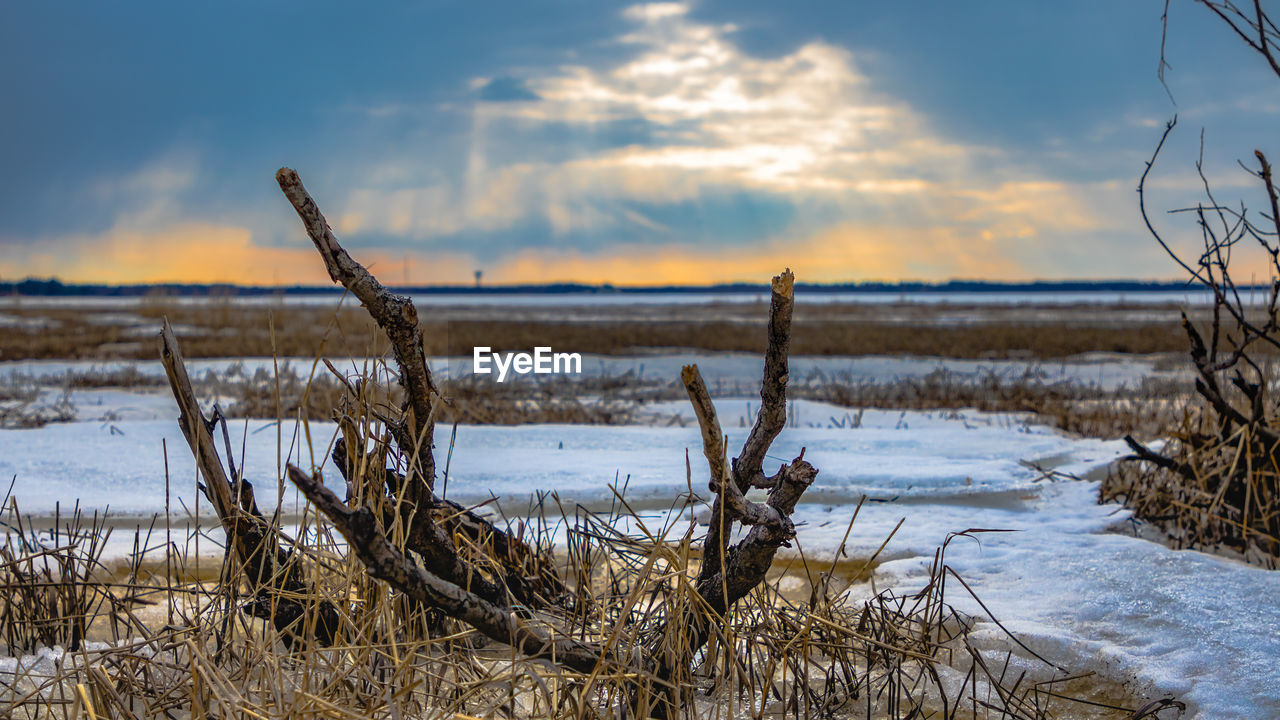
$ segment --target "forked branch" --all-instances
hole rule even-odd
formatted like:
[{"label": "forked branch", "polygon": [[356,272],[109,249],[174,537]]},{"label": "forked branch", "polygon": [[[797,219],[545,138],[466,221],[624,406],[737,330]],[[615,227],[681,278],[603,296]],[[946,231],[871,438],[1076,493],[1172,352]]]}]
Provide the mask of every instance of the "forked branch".
[{"label": "forked branch", "polygon": [[[434,495],[435,463],[433,452],[434,414],[439,397],[427,363],[417,312],[410,298],[389,291],[361,264],[352,258],[339,243],[317,205],[294,170],[282,167],[276,174],[277,182],[301,219],[307,233],[320,254],[331,278],[357,297],[389,339],[405,393],[404,419],[392,419],[389,425],[402,454],[411,459],[405,475],[378,472],[386,481],[396,480],[396,487],[390,489],[397,497],[396,506],[407,529],[405,548],[419,554],[428,570],[445,580],[468,588],[494,605],[508,606],[507,590],[516,591],[518,601],[529,601],[521,586],[504,588],[501,583],[491,580],[460,556],[450,532],[469,528],[456,522],[451,527],[441,527],[431,515],[438,504]],[[489,526],[485,529],[494,545],[508,548],[511,554],[525,559],[534,552],[518,539]]]},{"label": "forked branch", "polygon": [[327,516],[371,575],[412,599],[471,626],[491,639],[510,645],[529,657],[551,660],[577,672],[590,674],[603,664],[631,672],[641,671],[636,659],[619,657],[608,647],[577,641],[564,632],[552,634],[535,627],[507,608],[500,607],[471,592],[424,569],[409,559],[382,534],[372,512],[366,508],[351,509],[321,482],[320,478],[289,464],[287,471],[290,479],[318,509]]},{"label": "forked branch", "polygon": [[320,209],[305,189],[298,174],[290,168],[281,168],[276,176],[279,185],[301,219],[308,235],[321,255],[331,278],[358,298],[390,340],[406,396],[407,412],[406,427],[398,428],[397,439],[402,451],[417,461],[417,474],[429,492],[434,488],[435,464],[432,450],[434,418],[432,408],[437,392],[428,367],[416,310],[409,298],[393,293],[384,286],[361,264],[353,259],[338,242]]}]

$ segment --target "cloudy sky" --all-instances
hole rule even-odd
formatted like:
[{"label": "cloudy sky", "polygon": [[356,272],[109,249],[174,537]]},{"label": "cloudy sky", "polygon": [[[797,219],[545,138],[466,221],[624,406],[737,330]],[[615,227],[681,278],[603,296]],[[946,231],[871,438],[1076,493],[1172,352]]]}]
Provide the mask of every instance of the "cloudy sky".
[{"label": "cloudy sky", "polygon": [[[1198,185],[1193,166],[1204,127],[1207,172],[1221,194],[1259,204],[1237,160],[1280,140],[1280,83],[1208,13],[1184,0],[1172,0],[1166,90],[1157,79],[1163,0],[912,2],[718,0],[640,5],[584,0],[493,2],[399,2],[376,5],[285,0],[193,4],[137,1],[125,3],[5,2],[0,14],[0,277],[53,276],[76,282],[324,282],[324,271],[272,176],[283,164],[297,169],[345,244],[392,283],[469,283],[476,268],[492,283],[572,281],[647,284],[760,281],[788,265],[804,280],[1177,277],[1142,229],[1133,188],[1166,120],[1176,112],[1180,123],[1153,180],[1153,203],[1162,210],[1194,202]],[[1194,242],[1182,219],[1161,217],[1172,237]]]}]

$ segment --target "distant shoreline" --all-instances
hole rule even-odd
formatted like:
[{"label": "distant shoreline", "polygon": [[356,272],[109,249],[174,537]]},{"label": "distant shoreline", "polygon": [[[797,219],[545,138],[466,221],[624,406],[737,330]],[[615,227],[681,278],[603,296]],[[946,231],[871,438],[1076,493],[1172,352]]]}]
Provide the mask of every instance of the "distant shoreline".
[{"label": "distant shoreline", "polygon": [[[797,289],[807,293],[855,293],[873,295],[912,293],[1032,293],[1129,292],[1182,292],[1201,289],[1184,281],[1155,281],[1131,280],[998,282],[975,280],[951,280],[942,282],[903,281],[899,282],[797,283]],[[222,284],[182,284],[172,283],[121,285],[63,283],[56,279],[29,279],[0,283],[0,296],[37,297],[245,297],[319,295],[341,296],[343,290],[334,286],[253,286]],[[563,295],[634,294],[756,294],[768,291],[769,285],[742,283],[703,285],[617,286],[606,284],[552,283],[490,286],[452,285],[406,285],[390,286],[394,292],[417,295],[444,294],[506,295],[551,294]],[[1269,286],[1239,287],[1243,291],[1269,291]]]}]

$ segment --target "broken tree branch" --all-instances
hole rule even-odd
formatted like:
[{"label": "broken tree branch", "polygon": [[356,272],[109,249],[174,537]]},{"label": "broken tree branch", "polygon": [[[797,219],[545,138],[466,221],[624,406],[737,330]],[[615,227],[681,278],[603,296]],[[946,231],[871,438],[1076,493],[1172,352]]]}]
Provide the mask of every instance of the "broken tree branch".
[{"label": "broken tree branch", "polygon": [[[416,309],[410,298],[392,293],[342,248],[317,205],[294,170],[282,167],[276,174],[277,182],[301,219],[307,233],[323,259],[330,277],[357,297],[389,339],[405,392],[404,419],[388,423],[399,447],[411,461],[404,477],[384,472],[389,488],[392,480],[400,481],[392,491],[397,495],[400,515],[406,529],[405,548],[419,554],[428,570],[451,583],[465,587],[494,605],[508,606],[508,593],[501,583],[490,579],[461,557],[450,533],[453,528],[442,527],[431,515],[437,505],[433,491],[436,469],[433,451],[435,410],[439,397],[428,366]],[[513,548],[520,542],[489,524],[493,537],[502,536],[493,542]]]},{"label": "broken tree branch", "polygon": [[313,630],[303,628],[308,623],[300,623],[310,607],[296,599],[311,596],[292,552],[280,546],[278,529],[257,512],[250,483],[239,478],[231,479],[226,473],[216,449],[208,421],[201,410],[189,378],[176,336],[166,317],[161,335],[161,359],[180,412],[179,424],[205,481],[204,492],[214,507],[232,550],[241,564],[255,599],[246,608],[254,615],[269,619],[290,645],[310,637],[323,646],[332,644],[338,631],[339,614],[331,602],[321,601],[315,605],[316,621]]},{"label": "broken tree branch", "polygon": [[[723,434],[707,387],[696,365],[683,367],[681,377],[699,423],[710,474],[710,489],[716,494],[703,548],[703,558],[695,588],[703,603],[691,605],[684,619],[687,631],[679,649],[656,644],[648,649],[658,664],[657,678],[670,686],[678,673],[677,665],[707,643],[732,606],[764,580],[779,547],[788,545],[796,532],[790,517],[802,494],[813,482],[818,471],[800,455],[770,478],[763,473],[763,461],[772,444],[786,424],[786,394],[794,277],[789,269],[773,278],[764,372],[760,394],[762,405],[741,453],[726,472]],[[680,704],[679,692],[672,690],[656,710],[661,717],[670,717]],[[726,547],[734,521],[752,527],[746,537],[730,549]],[[770,490],[765,503],[750,502],[745,495],[752,487]]]},{"label": "broken tree branch", "polygon": [[412,599],[473,627],[491,639],[510,645],[526,656],[551,660],[577,672],[592,674],[601,665],[619,667],[625,672],[644,672],[637,659],[618,656],[608,648],[575,640],[566,633],[551,634],[533,626],[508,609],[499,606],[418,566],[387,540],[377,527],[374,515],[366,508],[350,509],[322,483],[318,476],[307,473],[289,464],[286,471],[290,479],[318,509],[327,516],[372,576],[385,582]]},{"label": "broken tree branch", "polygon": [[[696,364],[682,367],[682,379],[698,420],[704,443],[704,454],[710,467],[710,490],[717,494],[717,503],[723,503],[723,507],[729,518],[745,525],[756,525],[782,521],[775,510],[767,505],[748,501],[738,482],[731,482],[725,472],[724,450],[725,444],[712,401]],[[717,533],[719,529],[714,521],[717,512],[713,508],[713,520],[709,533]],[[710,534],[707,545],[712,545]],[[713,553],[717,551],[713,548],[706,548]]]},{"label": "broken tree branch", "polygon": [[794,298],[794,274],[788,269],[772,279],[770,311],[764,373],[760,392],[761,404],[756,420],[740,455],[733,462],[734,477],[743,490],[756,485],[763,476],[762,465],[767,451],[786,423],[786,390],[788,379],[788,359]]},{"label": "broken tree branch", "polygon": [[422,334],[415,307],[409,298],[393,293],[380,283],[363,265],[356,261],[341,247],[318,206],[305,189],[298,174],[290,168],[281,168],[276,176],[279,185],[301,219],[308,235],[318,250],[333,281],[348,289],[364,306],[390,340],[400,374],[400,381],[406,391],[407,431],[401,429],[397,439],[403,452],[416,460],[418,476],[429,492],[434,488],[435,464],[432,450],[434,418],[432,412],[433,399],[437,394],[426,360]]}]

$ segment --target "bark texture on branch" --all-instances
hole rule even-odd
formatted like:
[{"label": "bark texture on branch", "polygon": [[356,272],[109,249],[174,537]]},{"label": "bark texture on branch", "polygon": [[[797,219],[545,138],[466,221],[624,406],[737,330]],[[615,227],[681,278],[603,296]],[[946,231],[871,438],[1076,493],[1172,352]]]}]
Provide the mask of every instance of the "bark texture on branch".
[{"label": "bark texture on branch", "polygon": [[[307,233],[323,259],[330,277],[357,297],[389,339],[405,395],[402,419],[393,419],[388,425],[402,454],[411,460],[406,475],[376,471],[396,499],[401,521],[406,530],[405,547],[420,556],[427,570],[451,583],[466,588],[494,605],[509,606],[508,587],[484,574],[460,555],[451,533],[459,529],[457,521],[443,527],[432,514],[440,507],[433,492],[436,468],[433,450],[435,405],[440,398],[428,367],[417,312],[411,299],[391,292],[342,248],[317,205],[294,170],[282,167],[276,174],[277,182],[301,219]],[[534,552],[522,542],[488,523],[487,540],[527,559]],[[516,599],[523,603],[531,599],[518,594]],[[345,475],[348,470],[347,463],[338,463]],[[455,521],[458,515],[447,513]]]},{"label": "bark texture on branch", "polygon": [[[769,478],[763,474],[763,460],[771,445],[786,424],[786,389],[789,376],[788,360],[794,299],[794,275],[789,269],[772,279],[768,338],[760,396],[761,406],[741,453],[735,458],[727,475],[724,471],[723,435],[705,384],[696,366],[685,367],[682,378],[699,423],[704,440],[704,449],[712,474],[711,491],[715,494],[698,582],[700,590],[718,582],[723,588],[713,596],[723,596],[726,544],[735,521],[750,525],[759,525],[766,521],[791,522],[784,516],[779,520],[771,506],[745,502],[745,492],[754,487],[772,491],[784,479],[782,470]],[[733,481],[722,484],[718,479],[722,474]],[[722,447],[717,451],[712,449],[713,438]],[[756,538],[751,547],[758,547],[761,538]],[[727,602],[719,612],[733,603],[735,599]]]},{"label": "bark texture on branch", "polygon": [[385,287],[361,264],[353,259],[338,242],[320,209],[305,189],[298,174],[290,168],[281,168],[276,175],[277,182],[301,219],[308,235],[321,255],[331,279],[351,292],[364,306],[391,342],[407,402],[405,425],[395,429],[401,450],[417,462],[417,476],[426,487],[426,493],[409,488],[413,496],[407,500],[425,499],[433,489],[436,470],[432,448],[434,420],[432,406],[437,392],[428,367],[416,310],[410,298],[393,293]]},{"label": "bark texture on branch", "polygon": [[[779,547],[787,546],[796,533],[790,517],[800,498],[816,477],[818,471],[800,455],[769,477],[763,473],[763,460],[786,423],[786,392],[794,277],[789,270],[773,278],[760,409],[741,453],[726,470],[724,437],[707,387],[696,365],[685,366],[680,375],[698,420],[709,470],[709,488],[715,497],[703,547],[703,559],[695,587],[706,609],[694,609],[684,620],[687,630],[679,647],[654,646],[648,649],[656,659],[658,679],[674,689],[678,668],[708,642],[731,608],[764,580]],[[673,689],[657,710],[662,717],[671,717],[682,702],[678,692]],[[726,540],[733,535],[734,522],[751,528],[746,537],[731,548]],[[752,487],[769,490],[765,502],[753,502],[745,496]]]},{"label": "bark texture on branch", "polygon": [[766,487],[773,485],[763,477],[762,465],[768,449],[786,424],[786,390],[789,377],[788,361],[794,298],[794,275],[789,269],[772,279],[768,337],[763,378],[760,392],[761,404],[756,420],[739,456],[733,463],[734,474],[744,492],[749,486]]},{"label": "bark texture on branch", "polygon": [[373,513],[366,508],[351,509],[322,484],[321,479],[289,464],[287,471],[289,478],[319,510],[327,516],[372,576],[384,581],[413,600],[468,624],[490,638],[512,646],[528,657],[549,659],[580,673],[591,674],[603,664],[631,672],[641,671],[636,659],[616,656],[609,648],[575,640],[564,632],[550,633],[522,619],[510,610],[493,604],[464,588],[449,582],[419,567],[388,541],[378,527]]},{"label": "bark texture on branch", "polygon": [[189,378],[178,341],[166,317],[161,335],[161,359],[180,412],[179,423],[205,482],[202,490],[213,506],[227,537],[230,548],[240,562],[254,597],[246,609],[256,616],[269,619],[290,645],[310,637],[322,645],[332,645],[339,627],[339,612],[330,602],[321,601],[315,606],[315,628],[303,628],[298,623],[306,617],[308,606],[298,600],[311,594],[302,576],[301,568],[291,552],[281,546],[278,530],[258,512],[251,484],[239,477],[228,477],[216,448],[210,423],[201,410]]},{"label": "bark texture on branch", "polygon": [[[565,602],[570,593],[552,566],[540,561],[535,550],[516,535],[506,532],[472,510],[450,500],[437,498],[432,509],[442,512],[441,529],[448,534],[449,547],[454,547],[452,537],[456,534],[476,546],[486,550],[485,554],[495,562],[492,572],[501,579],[501,583],[492,581],[470,568],[454,568],[453,573],[466,573],[462,585],[489,602],[504,606],[508,605],[508,592],[517,603],[534,607]],[[367,453],[362,463],[359,451],[350,449],[361,447],[361,440],[350,423],[342,423],[342,436],[336,441],[330,457],[351,489],[359,485],[366,487],[386,487],[393,496],[406,481],[403,475],[385,464],[385,458],[374,450]],[[369,497],[367,491],[364,497],[349,496],[348,504],[381,509],[383,516],[379,519],[384,530],[393,523],[393,503]],[[355,474],[361,466],[372,483],[357,484]]]}]

